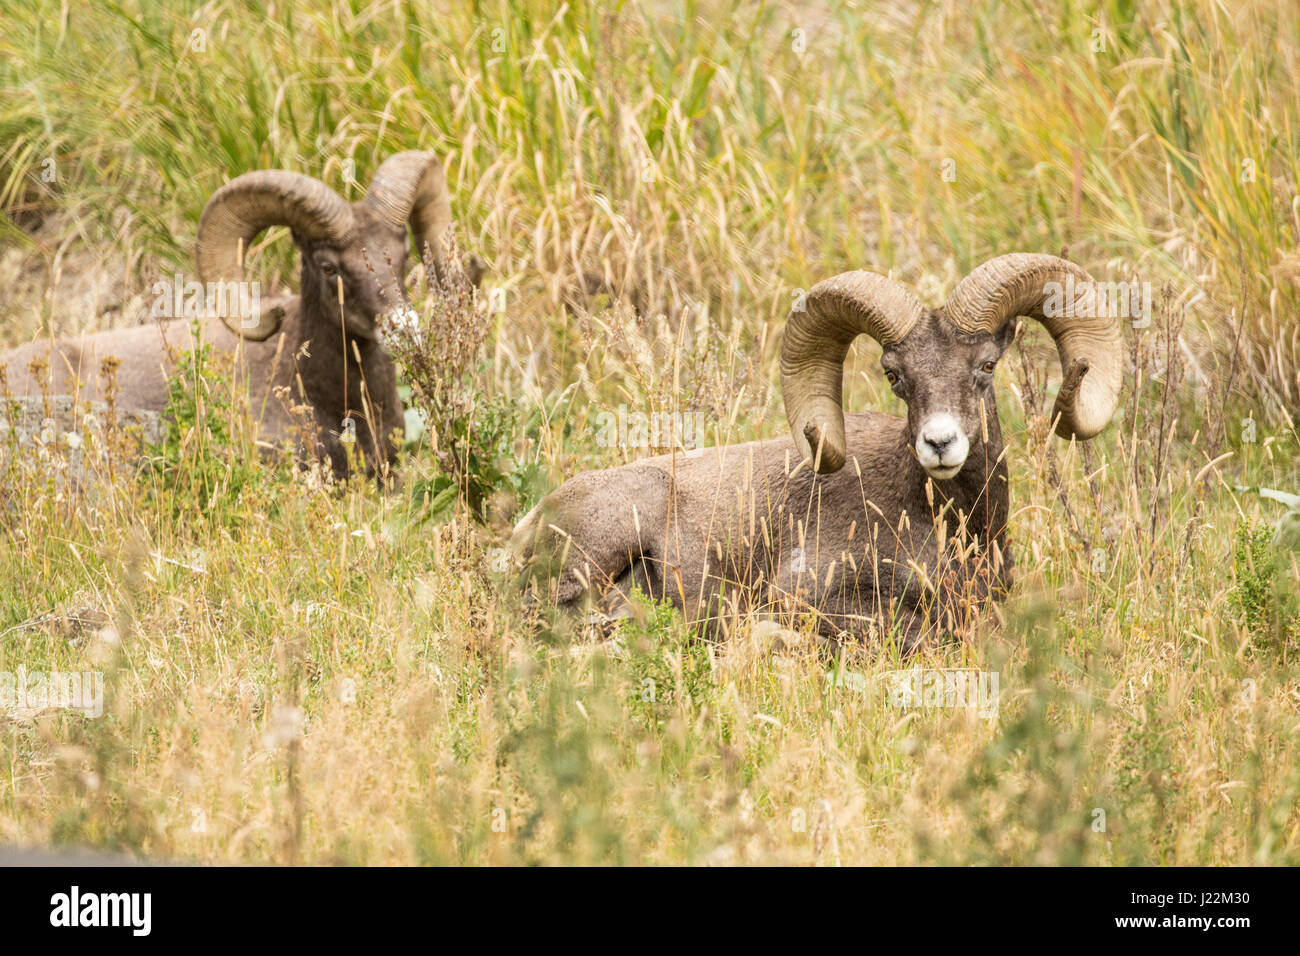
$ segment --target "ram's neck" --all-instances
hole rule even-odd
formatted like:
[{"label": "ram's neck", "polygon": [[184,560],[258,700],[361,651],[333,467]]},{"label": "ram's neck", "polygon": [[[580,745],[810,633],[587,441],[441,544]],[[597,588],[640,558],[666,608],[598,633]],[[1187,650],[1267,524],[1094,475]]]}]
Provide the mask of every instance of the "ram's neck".
[{"label": "ram's neck", "polygon": [[322,299],[314,290],[315,283],[304,282],[307,293],[302,296],[299,314],[299,339],[309,343],[307,355],[299,357],[295,364],[306,398],[322,420],[341,421],[344,417],[364,415],[362,384],[364,380],[368,393],[379,401],[395,385],[395,374],[391,360],[377,342],[348,333],[334,305]]}]

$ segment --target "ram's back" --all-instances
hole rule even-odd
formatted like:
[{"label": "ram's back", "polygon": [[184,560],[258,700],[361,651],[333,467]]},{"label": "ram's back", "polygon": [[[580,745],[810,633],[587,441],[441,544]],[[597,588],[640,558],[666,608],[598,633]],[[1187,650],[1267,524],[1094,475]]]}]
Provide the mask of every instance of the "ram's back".
[{"label": "ram's back", "polygon": [[[107,381],[105,360],[117,359],[113,378],[116,384],[115,404],[126,409],[161,412],[167,405],[168,381],[175,372],[177,359],[195,346],[190,322],[186,320],[176,320],[57,339],[36,339],[0,357],[0,366],[5,368],[9,393],[16,398],[32,398],[44,395],[72,395],[78,400],[105,401]],[[234,355],[242,342],[217,319],[208,319],[202,325],[203,340],[212,346],[213,355]],[[243,342],[244,364],[269,366],[277,342],[274,338],[265,343]],[[252,380],[266,381],[264,373]]]}]

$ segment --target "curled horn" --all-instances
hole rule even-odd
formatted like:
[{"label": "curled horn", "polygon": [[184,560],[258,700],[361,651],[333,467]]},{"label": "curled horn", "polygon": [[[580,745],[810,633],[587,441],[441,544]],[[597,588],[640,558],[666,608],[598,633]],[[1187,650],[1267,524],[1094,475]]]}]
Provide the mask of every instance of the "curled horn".
[{"label": "curled horn", "polygon": [[[243,257],[253,239],[269,226],[286,225],[304,238],[344,241],[354,228],[350,206],[330,188],[314,178],[293,172],[273,170],[251,172],[238,177],[213,193],[200,218],[195,252],[198,271],[202,283],[243,281]],[[284,316],[284,300],[276,298],[261,304],[259,314],[248,316],[222,315],[223,320],[235,333],[252,340],[263,340],[278,331]]]},{"label": "curled horn", "polygon": [[832,473],[844,466],[846,455],[842,394],[843,367],[851,342],[860,334],[868,334],[885,346],[901,341],[926,312],[910,290],[882,275],[854,270],[820,282],[808,293],[804,311],[793,312],[786,326],[782,344],[780,365],[786,415],[801,457],[814,462],[818,473]]},{"label": "curled horn", "polygon": [[409,225],[416,241],[418,254],[423,258],[429,256],[437,278],[441,281],[444,277],[445,250],[442,243],[451,222],[450,200],[442,163],[434,153],[422,151],[407,151],[390,156],[375,173],[364,201],[386,221],[395,226]]},{"label": "curled horn", "polygon": [[[1118,322],[1097,293],[1097,285],[1084,269],[1064,259],[1044,254],[1011,253],[989,260],[967,275],[958,285],[943,308],[949,321],[969,332],[994,332],[1019,315],[1040,320],[1056,343],[1064,378],[1054,406],[1054,417],[1059,417],[1056,432],[1063,438],[1091,439],[1107,425],[1117,408],[1122,382],[1123,352]],[[1093,307],[1080,310],[1065,300],[1073,289],[1089,290]]]}]

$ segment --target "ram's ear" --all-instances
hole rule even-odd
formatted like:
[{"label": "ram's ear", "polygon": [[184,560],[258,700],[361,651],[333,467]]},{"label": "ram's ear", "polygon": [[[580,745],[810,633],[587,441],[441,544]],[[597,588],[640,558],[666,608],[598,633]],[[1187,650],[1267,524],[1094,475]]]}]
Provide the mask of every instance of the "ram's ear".
[{"label": "ram's ear", "polygon": [[994,340],[998,348],[1000,353],[1005,352],[1013,342],[1020,325],[1020,321],[1018,317],[1011,317],[994,335]]}]

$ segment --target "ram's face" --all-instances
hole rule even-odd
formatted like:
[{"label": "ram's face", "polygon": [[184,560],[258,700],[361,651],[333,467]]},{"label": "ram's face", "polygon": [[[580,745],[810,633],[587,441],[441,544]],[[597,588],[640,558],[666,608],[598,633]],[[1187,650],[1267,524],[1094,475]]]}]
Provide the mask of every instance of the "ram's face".
[{"label": "ram's face", "polygon": [[349,333],[364,339],[376,339],[377,317],[408,308],[405,284],[408,242],[405,228],[386,223],[361,203],[352,205],[356,226],[349,241],[340,245],[319,241],[311,242],[295,237],[302,256],[302,294],[325,304],[331,316],[341,315]]},{"label": "ram's face", "polygon": [[964,333],[933,312],[915,326],[900,343],[884,348],[881,363],[892,389],[907,404],[909,434],[915,455],[930,476],[941,481],[958,476],[973,450],[982,446],[985,433],[983,421],[994,424],[996,416],[992,387],[995,366],[1014,336],[1016,322],[1008,322],[998,334]]}]

